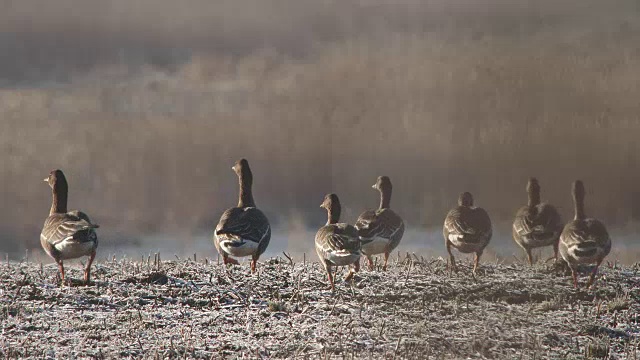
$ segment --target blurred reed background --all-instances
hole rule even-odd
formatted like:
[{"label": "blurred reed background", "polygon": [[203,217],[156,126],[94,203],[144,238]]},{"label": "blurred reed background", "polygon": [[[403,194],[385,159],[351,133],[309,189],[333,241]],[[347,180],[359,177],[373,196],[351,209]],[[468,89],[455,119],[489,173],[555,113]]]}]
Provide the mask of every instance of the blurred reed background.
[{"label": "blurred reed background", "polygon": [[353,222],[362,210],[377,206],[377,194],[370,187],[378,175],[390,175],[394,185],[392,205],[406,220],[413,233],[405,245],[414,249],[443,248],[438,227],[460,191],[471,191],[492,217],[498,235],[492,246],[495,253],[516,252],[510,241],[510,222],[516,209],[526,203],[525,184],[529,175],[540,178],[544,198],[559,206],[566,220],[571,217],[570,182],[579,177],[587,183],[587,213],[603,220],[611,228],[618,254],[633,248],[640,218],[639,158],[640,110],[640,6],[637,1],[549,0],[414,1],[410,2],[285,0],[276,2],[252,1],[87,0],[9,1],[0,15],[0,202],[0,251],[19,259],[27,249],[39,254],[39,231],[50,206],[50,189],[41,181],[54,167],[65,170],[70,184],[70,207],[84,209],[100,225],[101,246],[149,246],[143,239],[153,239],[154,249],[178,246],[187,253],[196,248],[212,257],[215,250],[207,241],[222,211],[236,203],[237,180],[230,168],[236,159],[246,156],[253,168],[256,203],[266,212],[276,230],[271,246],[311,252],[314,230],[325,222],[325,213],[318,207],[325,193],[338,192],[344,205],[343,220]]}]

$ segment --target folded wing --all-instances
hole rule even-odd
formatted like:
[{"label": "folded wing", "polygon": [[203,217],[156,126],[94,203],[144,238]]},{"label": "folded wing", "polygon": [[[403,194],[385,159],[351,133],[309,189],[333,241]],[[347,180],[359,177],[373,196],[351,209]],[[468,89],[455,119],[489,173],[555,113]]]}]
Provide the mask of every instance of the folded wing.
[{"label": "folded wing", "polygon": [[216,236],[228,239],[246,240],[258,243],[269,242],[271,231],[270,225],[265,215],[258,209],[254,207],[248,207],[246,208],[231,208],[224,212],[216,228]]},{"label": "folded wing", "polygon": [[96,241],[97,237],[94,230],[100,226],[96,224],[92,224],[88,216],[82,212],[76,211],[63,214],[54,214],[48,217],[43,228],[41,236],[46,241],[54,247],[64,241],[80,243]]}]

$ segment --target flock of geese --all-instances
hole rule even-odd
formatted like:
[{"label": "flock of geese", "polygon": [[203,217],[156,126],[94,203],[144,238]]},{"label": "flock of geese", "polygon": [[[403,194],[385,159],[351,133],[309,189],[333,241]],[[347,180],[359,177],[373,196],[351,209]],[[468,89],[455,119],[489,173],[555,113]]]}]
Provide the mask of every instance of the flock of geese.
[{"label": "flock of geese", "polygon": [[[533,263],[531,249],[553,245],[555,261],[559,254],[571,269],[574,286],[578,288],[577,267],[581,264],[595,264],[586,287],[593,283],[600,265],[611,249],[611,241],[604,225],[598,220],[586,217],[584,210],[584,184],[578,180],[573,183],[572,192],[575,209],[574,219],[564,225],[557,210],[552,205],[540,202],[540,186],[536,178],[530,178],[527,185],[528,203],[517,211],[512,229],[514,241],[526,251],[529,263]],[[364,255],[368,261],[369,269],[373,270],[372,255],[384,255],[384,271],[390,254],[400,244],[404,231],[404,221],[390,207],[392,185],[388,176],[380,176],[372,187],[381,193],[379,209],[367,211],[361,214],[354,225],[340,222],[341,205],[337,194],[327,194],[320,206],[327,211],[327,223],[319,229],[315,237],[315,250],[326,271],[331,289],[335,288],[333,267],[344,266],[352,267],[345,278],[347,282],[359,270],[360,258]],[[225,264],[239,264],[234,258],[251,256],[251,271],[255,273],[257,260],[266,250],[271,237],[271,227],[264,213],[256,207],[252,192],[253,175],[246,159],[241,159],[232,167],[239,180],[239,196],[238,205],[225,211],[215,229],[214,244]],[[63,285],[65,280],[63,261],[84,256],[90,256],[84,272],[84,281],[89,284],[91,267],[98,245],[96,230],[99,226],[93,223],[85,213],[67,208],[68,184],[62,170],[53,170],[45,180],[52,189],[53,198],[51,208],[41,233],[41,244],[46,253],[57,262]],[[465,192],[458,197],[458,206],[449,211],[444,222],[443,232],[445,243],[450,259],[448,264],[449,270],[458,272],[452,248],[462,253],[475,253],[473,272],[476,272],[481,255],[492,237],[492,225],[489,215],[484,209],[475,206],[472,194]]]}]

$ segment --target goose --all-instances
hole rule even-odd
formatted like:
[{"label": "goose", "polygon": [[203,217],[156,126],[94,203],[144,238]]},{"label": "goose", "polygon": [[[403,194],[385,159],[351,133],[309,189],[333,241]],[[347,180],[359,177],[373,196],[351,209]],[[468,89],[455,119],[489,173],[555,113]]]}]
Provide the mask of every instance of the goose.
[{"label": "goose", "polygon": [[492,236],[492,225],[489,217],[487,213],[484,209],[474,206],[473,196],[469,192],[465,192],[459,195],[457,207],[449,211],[444,222],[443,231],[446,247],[450,257],[451,269],[457,272],[457,268],[451,248],[453,247],[464,253],[475,253],[473,272],[475,275],[479,261],[484,249],[488,244]]},{"label": "goose", "polygon": [[238,261],[229,256],[240,257],[251,256],[251,272],[256,272],[256,264],[259,257],[266,249],[269,243],[271,235],[270,223],[262,211],[257,208],[252,193],[253,176],[247,159],[239,159],[232,168],[238,177],[239,181],[239,198],[237,207],[227,209],[222,215],[215,229],[214,244],[217,250],[222,256],[224,264],[238,264]]},{"label": "goose", "polygon": [[344,223],[339,223],[341,208],[339,197],[335,194],[327,194],[320,207],[326,209],[328,217],[326,225],[320,228],[315,237],[315,248],[318,256],[327,273],[328,278],[331,290],[335,290],[334,279],[332,273],[332,267],[354,265],[354,267],[345,278],[344,281],[349,281],[355,273],[359,271],[359,262],[361,254],[360,242],[357,229],[352,225]]},{"label": "goose", "polygon": [[362,252],[367,258],[370,270],[373,270],[373,263],[372,256],[378,254],[384,254],[384,261],[383,270],[386,270],[389,256],[392,251],[397,247],[401,240],[404,232],[404,223],[401,217],[397,215],[394,211],[390,209],[390,203],[392,191],[392,185],[388,176],[379,176],[376,182],[372,187],[380,192],[380,204],[378,210],[371,210],[363,212],[357,220],[355,225],[362,244]]},{"label": "goose", "polygon": [[611,241],[605,225],[597,219],[585,217],[584,204],[585,189],[582,181],[578,180],[572,184],[572,190],[575,212],[574,219],[565,225],[560,237],[559,246],[559,251],[561,256],[571,269],[574,287],[578,289],[577,274],[577,266],[580,264],[597,264],[592,271],[586,288],[590,287],[593,283],[599,267],[603,260],[609,253],[611,249]]},{"label": "goose", "polygon": [[68,184],[64,174],[60,169],[52,170],[44,181],[48,183],[52,190],[52,203],[49,215],[46,219],[40,237],[41,245],[45,251],[58,265],[62,284],[65,284],[65,274],[63,260],[73,259],[89,255],[89,260],[84,271],[84,283],[89,285],[91,266],[96,254],[98,239],[95,230],[100,226],[92,223],[89,217],[83,212],[77,210],[67,211]]},{"label": "goose", "polygon": [[530,178],[526,188],[528,195],[528,205],[521,208],[516,213],[512,228],[512,235],[515,242],[526,252],[530,266],[533,264],[532,249],[535,248],[553,245],[554,255],[546,261],[553,259],[557,260],[558,252],[558,243],[563,225],[561,217],[556,208],[549,204],[540,202],[540,186],[536,178]]}]

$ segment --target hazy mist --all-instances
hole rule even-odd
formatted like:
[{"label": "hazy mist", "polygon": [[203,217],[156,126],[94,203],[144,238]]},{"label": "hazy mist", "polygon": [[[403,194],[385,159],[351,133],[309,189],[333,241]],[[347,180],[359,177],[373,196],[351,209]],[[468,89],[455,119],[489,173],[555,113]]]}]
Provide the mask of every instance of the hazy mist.
[{"label": "hazy mist", "polygon": [[353,222],[364,209],[378,206],[378,194],[370,188],[378,175],[390,175],[394,188],[391,206],[405,218],[410,230],[400,250],[443,252],[439,227],[461,191],[473,192],[477,204],[489,210],[497,234],[488,251],[501,255],[520,254],[510,239],[510,222],[517,208],[526,203],[525,183],[530,175],[540,179],[543,198],[558,206],[566,221],[571,217],[570,183],[577,177],[585,181],[587,214],[602,219],[612,231],[616,255],[634,247],[640,218],[640,7],[636,1],[449,1],[443,0],[406,2],[289,0],[274,2],[252,1],[84,0],[6,1],[0,16],[0,202],[0,251],[19,259],[26,249],[40,255],[39,232],[51,204],[50,188],[42,182],[52,168],[64,169],[70,185],[69,207],[84,210],[98,223],[102,249],[139,248],[140,253],[160,250],[216,256],[209,238],[222,211],[237,203],[237,180],[230,167],[240,156],[248,159],[254,172],[254,196],[275,227],[271,249],[311,253],[315,229],[324,223],[326,214],[319,207],[325,193],[336,191],[345,207],[342,220]]}]

